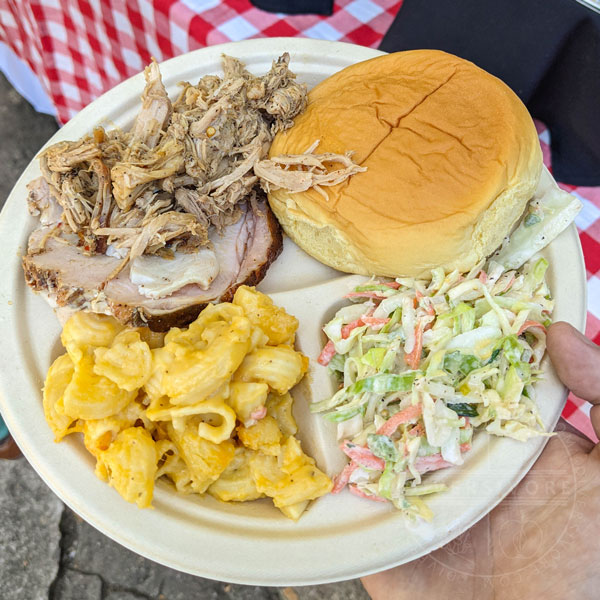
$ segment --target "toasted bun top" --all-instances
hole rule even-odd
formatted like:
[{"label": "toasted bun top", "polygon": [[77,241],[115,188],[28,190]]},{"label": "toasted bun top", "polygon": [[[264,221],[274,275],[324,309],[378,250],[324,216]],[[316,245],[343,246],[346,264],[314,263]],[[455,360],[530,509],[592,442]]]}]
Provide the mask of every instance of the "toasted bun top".
[{"label": "toasted bun top", "polygon": [[279,189],[269,194],[270,204],[289,236],[307,252],[328,265],[347,272],[393,276],[419,276],[438,266],[466,271],[497,248],[522,213],[537,184],[542,166],[541,150],[533,122],[523,103],[503,82],[469,62],[441,51],[421,50],[390,54],[353,65],[324,80],[310,92],[308,107],[291,129],[277,135],[270,149],[270,156],[302,153],[317,139],[321,141],[316,153],[354,151],[353,159],[368,170],[326,190],[328,199],[313,189],[296,194]]}]

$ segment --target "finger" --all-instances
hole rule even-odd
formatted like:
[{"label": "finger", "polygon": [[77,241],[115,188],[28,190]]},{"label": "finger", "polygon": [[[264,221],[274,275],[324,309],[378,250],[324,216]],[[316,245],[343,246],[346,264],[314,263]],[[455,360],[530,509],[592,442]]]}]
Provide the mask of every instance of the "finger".
[{"label": "finger", "polygon": [[600,348],[569,324],[564,322],[557,322],[549,327],[547,341],[547,348],[552,362],[559,378],[574,394],[594,404],[600,404]]}]

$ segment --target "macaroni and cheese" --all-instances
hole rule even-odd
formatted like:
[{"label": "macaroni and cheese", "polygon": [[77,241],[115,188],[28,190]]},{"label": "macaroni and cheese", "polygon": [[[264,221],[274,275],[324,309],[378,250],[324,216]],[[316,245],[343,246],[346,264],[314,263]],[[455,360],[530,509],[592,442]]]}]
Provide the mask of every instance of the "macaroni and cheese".
[{"label": "macaroni and cheese", "polygon": [[164,337],[145,328],[125,328],[110,316],[78,312],[66,323],[60,338],[67,352],[56,359],[48,371],[43,394],[44,414],[58,442],[71,433],[82,432],[86,448],[97,458],[96,474],[116,489],[127,500],[143,508],[151,506],[155,481],[162,477],[171,481],[178,493],[208,493],[222,501],[247,501],[267,496],[288,517],[297,520],[310,501],[331,491],[331,481],[302,450],[299,442],[294,436],[298,429],[292,413],[292,397],[288,391],[301,380],[308,368],[308,359],[293,348],[298,321],[252,287],[240,286],[231,302],[207,306],[187,329],[172,328]]}]

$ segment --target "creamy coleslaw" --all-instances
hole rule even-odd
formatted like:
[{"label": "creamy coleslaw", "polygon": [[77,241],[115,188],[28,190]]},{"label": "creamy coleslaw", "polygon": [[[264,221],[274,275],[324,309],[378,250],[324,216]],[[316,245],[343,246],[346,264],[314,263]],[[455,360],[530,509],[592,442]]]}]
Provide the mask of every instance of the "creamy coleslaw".
[{"label": "creamy coleslaw", "polygon": [[324,328],[328,340],[317,361],[328,366],[339,382],[339,390],[331,397],[311,405],[311,410],[338,424],[339,445],[350,461],[334,481],[333,494],[347,487],[353,494],[379,502],[389,502],[409,515],[431,519],[432,513],[421,497],[447,489],[443,483],[428,483],[424,473],[463,464],[465,455],[470,449],[474,429],[523,441],[533,436],[548,436],[540,418],[533,384],[541,375],[540,363],[546,349],[546,328],[551,322],[553,302],[545,275],[549,262],[536,255],[518,269],[510,269],[493,260],[479,265],[466,275],[435,269],[430,280],[399,278],[393,281],[371,280],[345,295],[352,303],[340,309]]}]

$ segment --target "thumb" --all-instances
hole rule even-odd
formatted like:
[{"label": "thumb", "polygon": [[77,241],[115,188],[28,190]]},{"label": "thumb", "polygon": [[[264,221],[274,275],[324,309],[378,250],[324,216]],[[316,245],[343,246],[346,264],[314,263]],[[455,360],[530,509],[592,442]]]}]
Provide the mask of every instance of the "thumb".
[{"label": "thumb", "polygon": [[547,348],[552,362],[560,380],[576,395],[594,404],[590,412],[590,418],[597,436],[600,437],[600,348],[588,339],[572,326],[564,322],[557,322],[549,327],[547,341]]},{"label": "thumb", "polygon": [[600,404],[600,348],[568,323],[564,322],[558,322],[551,325],[548,331],[547,342],[547,347],[551,360],[559,378],[574,394],[594,404]]}]

